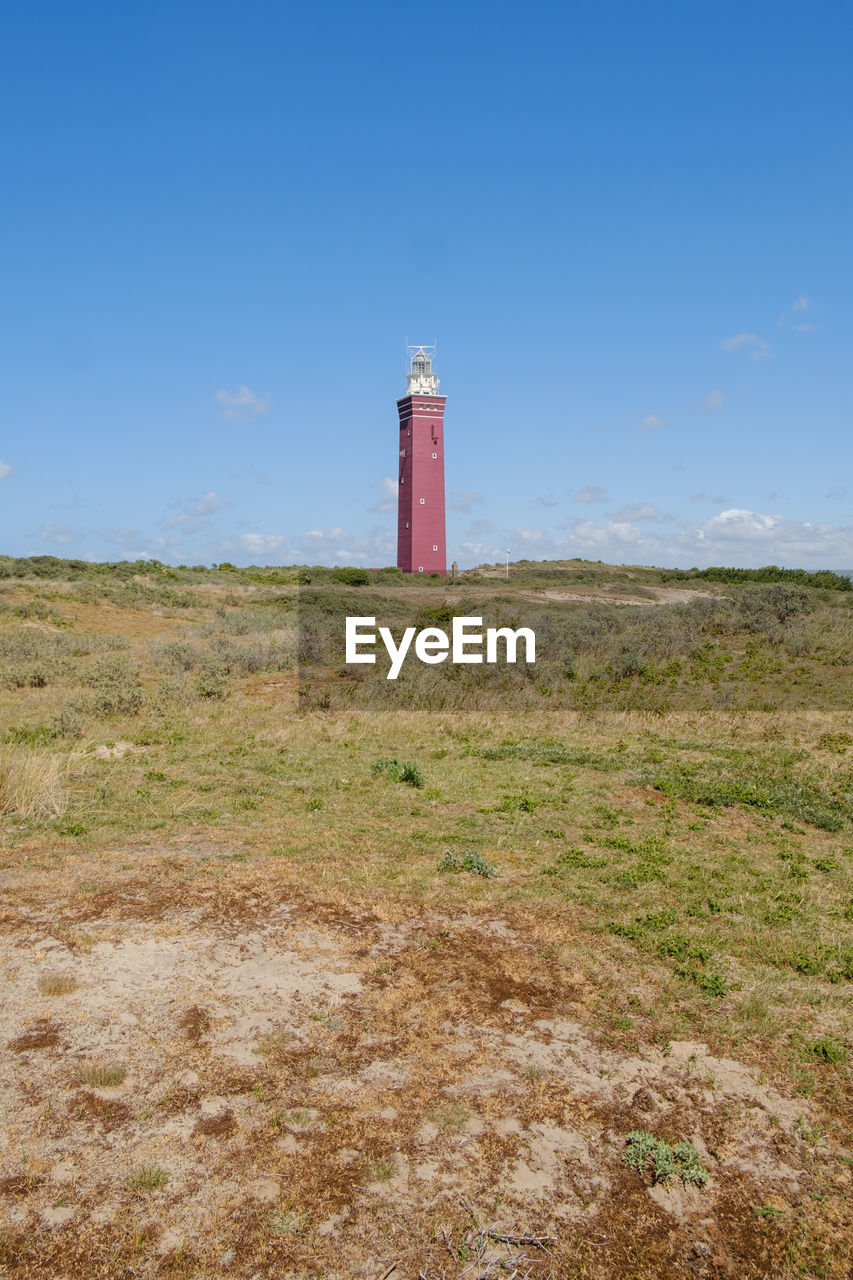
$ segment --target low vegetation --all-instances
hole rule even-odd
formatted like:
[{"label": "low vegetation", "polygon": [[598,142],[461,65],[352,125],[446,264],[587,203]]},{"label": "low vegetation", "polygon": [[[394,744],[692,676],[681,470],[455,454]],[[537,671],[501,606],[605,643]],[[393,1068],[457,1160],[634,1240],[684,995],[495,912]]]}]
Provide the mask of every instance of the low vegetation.
[{"label": "low vegetation", "polygon": [[[377,1206],[415,1185],[421,1138],[408,1136],[411,1164],[401,1161],[393,1116],[405,1091],[392,1081],[399,1043],[442,1046],[443,1085],[411,1090],[413,1135],[426,1128],[450,1168],[499,1114],[475,1115],[476,1100],[453,1091],[469,1070],[454,1059],[455,1013],[490,983],[498,954],[516,966],[490,1001],[465,1013],[507,1037],[475,1061],[499,1073],[524,1018],[534,1025],[556,989],[603,1053],[667,1062],[671,1044],[707,1046],[716,1063],[744,1063],[803,1111],[796,1139],[810,1190],[778,1202],[761,1186],[726,1210],[743,1230],[742,1274],[841,1278],[850,1228],[829,1209],[850,1166],[853,922],[853,593],[838,576],[618,569],[592,562],[514,566],[509,584],[488,566],[456,582],[403,580],[396,571],[256,568],[89,564],[45,558],[0,562],[0,810],[10,910],[51,922],[47,958],[26,991],[43,1017],[8,1041],[22,1080],[69,1040],[84,995],[98,992],[87,969],[102,914],[141,930],[149,912],[215,906],[231,939],[250,905],[267,920],[309,894],[317,918],[387,935],[387,949],[364,961],[365,1002],[358,1018],[328,992],[304,1004],[305,1028],[294,1032],[278,994],[242,1034],[241,1062],[223,1082],[203,1074],[222,1008],[196,993],[157,1033],[170,1077],[136,1102],[137,1067],[115,1040],[77,1051],[32,1111],[33,1132],[50,1132],[52,1091],[68,1089],[76,1125],[146,1125],[148,1114],[169,1117],[204,1089],[229,1103],[185,1128],[197,1150],[227,1165],[256,1109],[266,1135],[300,1160],[313,1142],[303,1173],[333,1188],[344,1175]],[[535,627],[537,666],[432,669],[413,662],[391,683],[384,666],[345,668],[342,619],[349,610],[391,626],[446,626],[454,612],[483,616],[487,626]],[[675,1115],[670,1128],[621,1100],[608,1121],[611,1145],[591,1155],[643,1199],[688,1186],[706,1202],[729,1176],[725,1153]],[[319,1240],[307,1201],[264,1201],[240,1238],[277,1242],[279,1264],[308,1273]],[[557,1078],[572,1054],[518,1060],[527,1124],[546,1136],[572,1094]],[[331,1105],[335,1069],[359,1077],[385,999],[387,1039],[370,1050],[383,1084],[361,1141],[346,1098]],[[180,1175],[153,1144],[121,1165],[122,1193],[156,1191]],[[710,1070],[694,1079],[688,1057],[682,1073],[710,1132],[729,1123]],[[652,1275],[624,1230],[615,1277]],[[448,1240],[462,1271],[466,1236],[483,1223],[447,1221]],[[580,1246],[564,1258],[566,1274],[602,1275]],[[418,921],[417,944],[400,953],[394,929]],[[121,1256],[127,1269],[155,1257],[152,1244]],[[13,989],[20,982],[11,950],[5,963]],[[255,1256],[259,1275],[273,1255]]]},{"label": "low vegetation", "polygon": [[708,1181],[708,1172],[703,1166],[698,1152],[690,1142],[682,1141],[672,1144],[657,1138],[646,1130],[635,1130],[628,1134],[626,1150],[623,1156],[624,1162],[641,1174],[650,1174],[654,1183],[666,1183],[676,1178],[683,1183],[704,1186]]}]

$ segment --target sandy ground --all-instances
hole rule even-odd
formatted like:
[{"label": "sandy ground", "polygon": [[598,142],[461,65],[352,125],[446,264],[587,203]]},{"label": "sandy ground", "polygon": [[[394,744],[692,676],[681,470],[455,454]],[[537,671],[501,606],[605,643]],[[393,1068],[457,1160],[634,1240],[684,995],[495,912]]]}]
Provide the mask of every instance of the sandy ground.
[{"label": "sandy ground", "polygon": [[[809,1104],[744,1065],[686,1041],[621,1055],[605,1047],[589,1014],[590,993],[580,975],[560,975],[515,921],[484,916],[385,918],[380,910],[309,898],[277,884],[275,871],[188,874],[188,857],[161,859],[152,871],[138,849],[125,854],[132,876],[112,883],[102,864],[80,865],[69,878],[7,872],[0,965],[3,997],[0,1276],[75,1278],[82,1276],[382,1277],[533,1276],[590,1276],[783,1276],[794,1225],[807,1219],[822,1153],[802,1135],[812,1122]],[[693,1142],[711,1175],[707,1187],[654,1186],[623,1163],[626,1136],[634,1128]],[[850,1173],[832,1165],[840,1232],[849,1232]]]}]

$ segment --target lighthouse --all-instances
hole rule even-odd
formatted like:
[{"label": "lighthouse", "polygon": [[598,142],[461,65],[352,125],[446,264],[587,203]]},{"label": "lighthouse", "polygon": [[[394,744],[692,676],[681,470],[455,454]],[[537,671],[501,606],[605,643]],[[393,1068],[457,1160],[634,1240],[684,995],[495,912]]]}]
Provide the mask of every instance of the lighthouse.
[{"label": "lighthouse", "polygon": [[444,413],[446,398],[439,394],[439,380],[433,370],[435,347],[408,346],[407,393],[397,401],[399,420],[398,548],[397,565],[405,573],[446,574],[445,494],[444,481]]}]

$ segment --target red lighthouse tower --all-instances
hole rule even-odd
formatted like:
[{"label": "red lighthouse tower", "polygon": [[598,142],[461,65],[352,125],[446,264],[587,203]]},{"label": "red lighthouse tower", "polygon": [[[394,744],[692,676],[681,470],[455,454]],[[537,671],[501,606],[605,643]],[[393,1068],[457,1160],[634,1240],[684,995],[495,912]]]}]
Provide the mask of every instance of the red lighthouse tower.
[{"label": "red lighthouse tower", "polygon": [[397,565],[404,572],[446,575],[445,496],[444,481],[444,428],[443,421],[446,397],[439,395],[439,381],[432,368],[436,347],[408,347],[407,394],[397,401],[399,420],[398,554]]}]

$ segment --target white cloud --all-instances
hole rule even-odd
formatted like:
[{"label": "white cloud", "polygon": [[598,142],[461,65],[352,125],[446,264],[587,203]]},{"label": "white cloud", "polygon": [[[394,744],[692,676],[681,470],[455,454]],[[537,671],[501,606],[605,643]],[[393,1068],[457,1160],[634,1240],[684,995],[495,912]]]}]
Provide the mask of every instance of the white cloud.
[{"label": "white cloud", "polygon": [[81,531],[73,528],[62,522],[42,524],[39,535],[42,539],[60,544],[69,544],[79,539],[82,535]]},{"label": "white cloud", "polygon": [[446,505],[448,510],[469,513],[474,506],[481,505],[484,501],[484,497],[481,492],[466,490],[462,490],[448,495]]},{"label": "white cloud", "polygon": [[722,391],[717,388],[709,393],[706,399],[706,404],[709,408],[714,409],[721,407],[724,402],[725,397]]},{"label": "white cloud", "polygon": [[223,498],[214,491],[209,491],[200,497],[194,504],[192,508],[193,514],[200,516],[205,516],[213,513],[233,505],[230,501]]},{"label": "white cloud", "polygon": [[832,500],[844,498],[846,495],[847,491],[843,486],[829,491],[824,495],[826,499]]},{"label": "white cloud", "polygon": [[144,539],[140,531],[134,527],[128,526],[123,527],[108,529],[103,532],[103,537],[105,541],[118,546],[139,545]]},{"label": "white cloud", "polygon": [[259,396],[245,385],[240,383],[234,392],[221,388],[216,394],[214,398],[223,408],[223,417],[230,419],[250,420],[268,411],[270,406],[270,396]]},{"label": "white cloud", "polygon": [[253,555],[266,557],[283,546],[285,542],[285,535],[273,534],[267,534],[257,532],[240,535],[237,540],[241,548]]},{"label": "white cloud", "polygon": [[755,362],[765,358],[769,358],[772,354],[769,344],[758,335],[753,333],[740,333],[724,340],[721,347],[727,351],[734,351],[740,349],[748,349],[751,353],[751,361]]},{"label": "white cloud", "polygon": [[387,475],[374,486],[382,491],[385,496],[379,499],[370,509],[372,511],[383,512],[396,510],[398,498],[398,481]]},{"label": "white cloud", "polygon": [[299,561],[317,564],[339,564],[356,563],[379,567],[396,563],[396,533],[384,526],[378,525],[368,529],[365,536],[357,536],[338,526],[327,529],[312,529],[292,539],[292,547]]},{"label": "white cloud", "polygon": [[0,460],[0,479],[6,478],[12,474],[13,470],[12,466]]},{"label": "white cloud", "polygon": [[589,504],[607,501],[608,496],[607,490],[602,486],[588,485],[574,493],[574,501],[580,503]]},{"label": "white cloud", "polygon": [[209,516],[234,504],[213,491],[208,491],[199,498],[177,498],[168,505],[179,509],[178,513],[160,522],[163,528],[178,530],[185,534],[192,534],[210,525]]},{"label": "white cloud", "polygon": [[471,538],[479,538],[494,531],[494,526],[492,522],[486,519],[481,519],[472,523],[466,531],[466,537]]},{"label": "white cloud", "polygon": [[205,527],[207,523],[205,518],[188,512],[184,512],[159,522],[163,528],[178,530],[185,534],[191,534]]},{"label": "white cloud", "polygon": [[603,527],[588,521],[576,524],[567,540],[581,550],[596,549],[600,550],[613,549],[617,555],[622,553],[617,549],[625,544],[639,541],[642,537],[641,531],[629,522],[609,522]]},{"label": "white cloud", "polygon": [[648,414],[638,425],[638,429],[645,431],[655,431],[663,429],[666,425],[662,419],[656,414]]},{"label": "white cloud", "polygon": [[459,544],[459,554],[465,558],[470,559],[476,562],[481,562],[487,559],[492,560],[505,553],[495,549],[489,544],[472,541],[466,541]]},{"label": "white cloud", "polygon": [[753,512],[745,509],[730,508],[712,517],[698,529],[699,539],[710,538],[721,541],[745,538],[749,540],[771,537],[782,523],[782,517]]},{"label": "white cloud", "polygon": [[853,563],[853,527],[836,526],[825,522],[793,521],[776,514],[767,514],[744,509],[730,508],[711,518],[696,530],[697,541],[707,547],[709,543],[730,551],[730,558],[748,560],[754,557],[752,553],[757,550],[762,563],[775,562],[831,567]]},{"label": "white cloud", "polygon": [[803,313],[809,311],[812,305],[811,300],[801,295],[792,305],[789,311],[784,312],[779,318],[779,327],[790,329],[796,332],[810,332],[818,328],[818,324],[802,321],[797,323],[795,319],[798,313]]},{"label": "white cloud", "polygon": [[647,502],[640,502],[621,509],[613,514],[612,520],[624,522],[634,522],[642,520],[657,520],[660,515],[659,509],[654,504]]},{"label": "white cloud", "polygon": [[[630,509],[602,523],[572,519],[561,533],[537,530],[535,542],[524,538],[524,531],[510,531],[505,542],[515,550],[528,544],[537,558],[597,558],[616,563],[637,563],[662,566],[723,564],[756,567],[771,563],[815,568],[853,565],[853,527],[789,520],[779,515],[736,508],[723,510],[701,523],[660,520],[651,524],[635,517],[648,504],[638,504],[629,520]],[[460,546],[460,554],[479,560],[494,560],[498,553],[484,543],[473,541]]]}]

